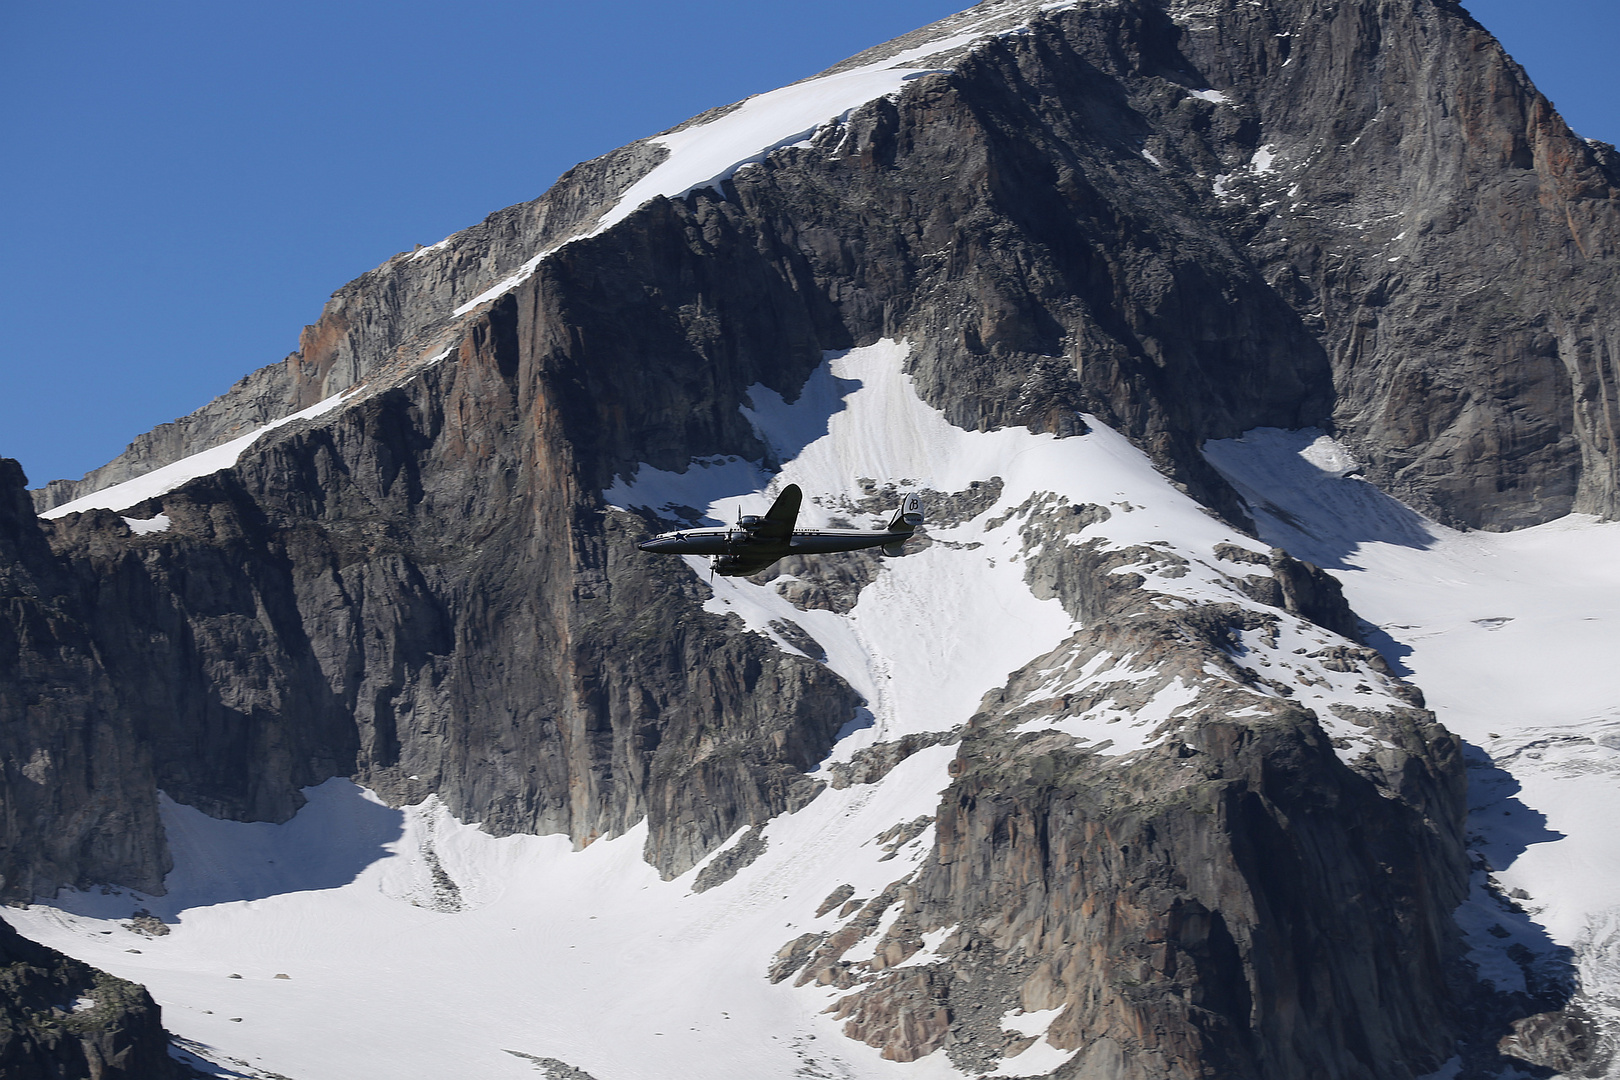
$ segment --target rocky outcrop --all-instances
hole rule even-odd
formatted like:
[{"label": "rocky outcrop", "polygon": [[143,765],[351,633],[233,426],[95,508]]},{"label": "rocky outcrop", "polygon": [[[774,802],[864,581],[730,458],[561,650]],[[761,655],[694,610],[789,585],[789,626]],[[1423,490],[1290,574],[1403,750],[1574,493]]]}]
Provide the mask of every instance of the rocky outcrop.
[{"label": "rocky outcrop", "polygon": [[1606,1035],[1603,1024],[1577,1002],[1562,1009],[1519,1018],[1511,1022],[1511,1031],[1499,1043],[1499,1050],[1509,1057],[1528,1062],[1563,1076],[1599,1078],[1609,1075],[1615,1054],[1612,1038]]},{"label": "rocky outcrop", "polygon": [[[1455,828],[1454,807],[1415,808],[1388,799],[1376,784],[1337,763],[1327,739],[1306,714],[1283,707],[1261,724],[1207,720],[1161,751],[1119,766],[1036,739],[1018,747],[983,739],[965,742],[960,774],[942,807],[936,860],[915,887],[920,929],[959,924],[956,973],[967,977],[991,964],[1023,975],[995,1013],[1062,1009],[1047,1034],[1053,1046],[1081,1049],[1070,1075],[1127,1077],[1194,1076],[1211,1067],[1225,1076],[1405,1076],[1441,1065],[1450,1042],[1434,1036],[1450,1016],[1445,969],[1455,958],[1449,912],[1461,898],[1451,850],[1420,811],[1439,812],[1443,827]],[[981,899],[966,885],[972,878],[1006,883],[1007,894]],[[1440,746],[1431,741],[1407,744],[1427,773]],[[1444,754],[1427,784],[1444,790]],[[1343,814],[1363,821],[1357,835],[1344,834]]]},{"label": "rocky outcrop", "polygon": [[[1353,718],[1367,742],[1361,752],[1323,727],[1324,717],[1291,698],[1316,680],[1302,667],[1283,683],[1255,669],[1275,662],[1236,644],[1257,629],[1276,636],[1278,617],[1242,604],[1176,605],[1120,566],[1150,567],[1156,551],[1079,545],[1062,599],[1087,615],[1085,629],[991,694],[967,727],[935,820],[935,846],[921,867],[854,912],[847,904],[838,930],[786,944],[769,974],[849,990],[830,1009],[848,1033],[902,1062],[944,1051],[962,1069],[1012,1068],[1036,1037],[1074,1054],[1056,1075],[1127,1080],[1174,1077],[1408,1077],[1440,1067],[1469,1025],[1458,973],[1461,942],[1450,914],[1467,892],[1461,745],[1425,711],[1409,707],[1377,654],[1348,645],[1313,658],[1285,649],[1274,655],[1365,678],[1369,706]],[[1052,522],[1088,516],[1031,504],[1023,512],[1052,548]],[[1131,730],[1166,692],[1183,706]],[[1272,572],[1285,576],[1303,565],[1272,556]],[[1032,1012],[1046,1018],[1025,1034],[1017,1017]]]},{"label": "rocky outcrop", "polygon": [[1253,598],[1297,615],[1353,641],[1361,641],[1361,630],[1358,619],[1350,608],[1338,580],[1313,564],[1296,559],[1280,548],[1272,549],[1269,559],[1229,544],[1219,555],[1229,560],[1268,567],[1269,575],[1248,575],[1240,585]]},{"label": "rocky outcrop", "polygon": [[768,844],[757,825],[743,833],[735,843],[722,851],[702,868],[694,878],[692,888],[693,893],[705,892],[730,880],[741,870],[754,862],[765,850]]},{"label": "rocky outcrop", "polygon": [[142,987],[111,976],[21,937],[9,924],[0,919],[0,1073],[10,1080],[181,1080],[199,1075],[169,1057],[168,1038],[161,1025],[160,1009]]}]

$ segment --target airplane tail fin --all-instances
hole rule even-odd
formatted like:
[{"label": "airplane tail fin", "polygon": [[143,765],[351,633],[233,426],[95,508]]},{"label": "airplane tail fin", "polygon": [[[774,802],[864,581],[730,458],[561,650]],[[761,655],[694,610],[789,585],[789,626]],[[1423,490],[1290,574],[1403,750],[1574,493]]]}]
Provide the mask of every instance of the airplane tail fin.
[{"label": "airplane tail fin", "polygon": [[802,492],[797,484],[787,484],[764,517],[748,516],[739,516],[738,524],[747,530],[750,535],[762,539],[786,540],[792,535],[801,506]]},{"label": "airplane tail fin", "polygon": [[923,522],[923,513],[919,495],[914,492],[905,495],[886,527],[888,531],[911,533]]},{"label": "airplane tail fin", "polygon": [[908,493],[903,498],[886,527],[889,532],[899,534],[896,539],[882,546],[884,553],[890,556],[902,555],[905,542],[923,521],[923,513],[919,495],[915,493]]},{"label": "airplane tail fin", "polygon": [[764,516],[765,522],[769,523],[773,532],[784,536],[791,535],[801,508],[802,492],[797,484],[788,484],[781,492],[771,507]]}]

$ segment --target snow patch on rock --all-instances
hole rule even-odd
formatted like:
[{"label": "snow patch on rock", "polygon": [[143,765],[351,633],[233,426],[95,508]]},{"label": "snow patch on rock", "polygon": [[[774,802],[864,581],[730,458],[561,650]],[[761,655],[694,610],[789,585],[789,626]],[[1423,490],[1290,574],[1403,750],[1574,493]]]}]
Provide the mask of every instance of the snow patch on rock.
[{"label": "snow patch on rock", "polygon": [[142,519],[138,518],[124,517],[123,519],[133,535],[149,535],[167,531],[172,524],[170,518],[162,513],[150,518]]},{"label": "snow patch on rock", "polygon": [[[39,517],[51,519],[95,509],[121,510],[175,489],[188,481],[232,467],[244,452],[266,434],[285,425],[323,415],[338,408],[357,393],[357,389],[335,395],[303,410],[264,425],[247,434],[217,446],[181,459],[132,479],[97,491],[46,511]],[[151,528],[137,531],[133,519],[125,518],[135,532],[162,531]]]}]

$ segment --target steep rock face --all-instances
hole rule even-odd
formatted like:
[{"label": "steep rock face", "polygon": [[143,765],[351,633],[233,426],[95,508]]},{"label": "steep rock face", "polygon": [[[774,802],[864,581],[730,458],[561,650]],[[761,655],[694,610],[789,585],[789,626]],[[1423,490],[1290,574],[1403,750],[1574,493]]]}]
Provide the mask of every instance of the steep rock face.
[{"label": "steep rock face", "polygon": [[1247,136],[1254,157],[1237,161],[1241,142],[1227,148],[1220,171],[1232,174],[1227,204],[1255,264],[1298,311],[1321,319],[1319,337],[1333,361],[1337,394],[1334,421],[1371,463],[1369,477],[1404,499],[1455,523],[1496,528],[1536,524],[1572,510],[1616,514],[1616,296],[1611,267],[1620,241],[1619,171],[1613,149],[1577,138],[1489,34],[1454,3],[1224,6],[1216,12],[1183,5],[1183,54],[1256,125]]},{"label": "steep rock face", "polygon": [[968,430],[1018,423],[1063,434],[1076,432],[1072,412],[1083,407],[1132,435],[1169,468],[1219,502],[1190,449],[1210,432],[1263,425],[1296,426],[1331,409],[1332,383],[1326,356],[1224,231],[1201,218],[1185,191],[1163,181],[1135,150],[1144,129],[1110,70],[1096,65],[1137,42],[1117,40],[1113,27],[1073,13],[1033,22],[1031,34],[996,41],[974,52],[950,74],[928,77],[897,103],[876,102],[808,149],[782,155],[733,179],[737,202],[767,220],[787,217],[860,341],[883,335],[917,339],[912,368],[923,396]]},{"label": "steep rock face", "polygon": [[297,789],[335,774],[353,775],[392,798],[414,801],[436,791],[456,813],[496,831],[567,832],[583,843],[652,816],[649,856],[670,874],[685,869],[737,828],[799,805],[815,788],[802,774],[821,758],[857,701],[835,675],[708,615],[687,570],[643,558],[633,544],[646,525],[580,494],[566,424],[595,427],[590,417],[568,415],[577,394],[517,328],[524,305],[510,297],[457,359],[345,412],[338,423],[292,430],[253,461],[162,498],[170,529],[136,538],[113,513],[97,512],[50,523],[56,545],[79,571],[103,656],[147,730],[160,786],[178,800],[222,816],[282,820],[300,805]]},{"label": "steep rock face", "polygon": [[0,458],[0,770],[0,889],[7,897],[26,898],[61,885],[114,880],[149,888],[159,885],[168,863],[157,815],[150,747],[123,709],[118,689],[101,662],[68,570],[50,551],[33,515],[21,469],[14,460]]}]

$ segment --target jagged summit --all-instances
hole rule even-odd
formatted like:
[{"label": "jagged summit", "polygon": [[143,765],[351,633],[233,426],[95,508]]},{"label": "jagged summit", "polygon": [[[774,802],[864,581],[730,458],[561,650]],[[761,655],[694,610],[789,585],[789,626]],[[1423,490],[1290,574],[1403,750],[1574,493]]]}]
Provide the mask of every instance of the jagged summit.
[{"label": "jagged summit", "polygon": [[[1604,859],[1615,685],[1607,674],[1614,508],[1616,174],[1609,158],[1572,135],[1485,31],[1450,2],[989,3],[576,168],[543,196],[383,265],[338,292],[294,353],[87,479],[27,496],[12,469],[0,518],[5,895],[54,898],[17,916],[25,932],[151,988],[181,1035],[300,1080],[391,1072],[755,1077],[764,1075],[1340,1078],[1486,1077],[1519,1062],[1601,1072],[1615,1042],[1614,906],[1566,867]],[[806,525],[845,528],[919,492],[931,515],[906,558],[789,559],[747,581],[642,554],[637,541],[683,524],[722,523],[787,483],[801,487]]]}]

